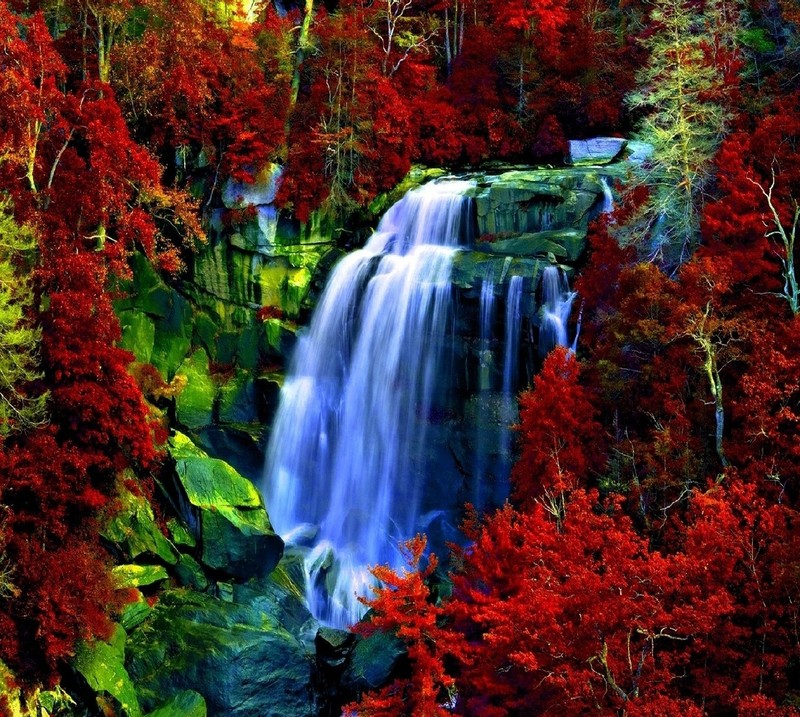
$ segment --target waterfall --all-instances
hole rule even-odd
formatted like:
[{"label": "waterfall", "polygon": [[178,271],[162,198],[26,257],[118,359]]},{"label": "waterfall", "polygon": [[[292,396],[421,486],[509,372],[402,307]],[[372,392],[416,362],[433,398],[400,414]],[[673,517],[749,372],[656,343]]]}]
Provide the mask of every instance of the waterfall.
[{"label": "waterfall", "polygon": [[517,357],[519,350],[520,324],[520,305],[523,283],[522,276],[512,276],[509,281],[506,299],[505,334],[505,348],[503,382],[503,394],[511,394],[516,387]]},{"label": "waterfall", "polygon": [[453,255],[459,245],[470,240],[471,201],[463,194],[472,184],[461,181],[441,181],[414,190],[389,209],[365,247],[345,257],[334,269],[305,336],[301,337],[287,375],[268,448],[265,471],[265,494],[276,529],[290,542],[304,542],[311,548],[306,559],[308,601],[317,619],[341,628],[356,622],[365,611],[354,593],[365,595],[371,580],[367,567],[382,563],[402,565],[397,545],[424,527],[419,525],[427,423],[442,399],[438,368],[447,357],[447,338],[453,319],[450,276]]},{"label": "waterfall", "polygon": [[559,266],[549,266],[544,269],[542,280],[542,308],[539,339],[539,354],[544,356],[557,345],[568,346],[567,325],[575,293],[570,290],[566,274]]},{"label": "waterfall", "polygon": [[491,375],[493,360],[491,345],[492,339],[492,328],[494,317],[494,281],[490,271],[481,283],[480,308],[480,360],[479,389],[484,392],[492,389]]},{"label": "waterfall", "polygon": [[610,182],[607,176],[602,176],[600,179],[603,191],[603,199],[602,214],[609,214],[614,211],[614,198]]}]

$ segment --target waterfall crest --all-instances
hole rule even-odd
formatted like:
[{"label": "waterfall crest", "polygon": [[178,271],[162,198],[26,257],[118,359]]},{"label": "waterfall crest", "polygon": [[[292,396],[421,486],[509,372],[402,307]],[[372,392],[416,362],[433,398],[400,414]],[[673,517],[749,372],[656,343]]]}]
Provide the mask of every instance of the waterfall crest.
[{"label": "waterfall crest", "polygon": [[311,548],[306,561],[309,605],[320,621],[342,628],[357,621],[365,610],[354,593],[365,594],[370,581],[368,566],[380,563],[401,564],[397,544],[418,531],[427,423],[441,397],[437,378],[448,351],[448,333],[453,317],[450,276],[453,256],[459,245],[469,242],[471,224],[470,199],[463,195],[473,184],[461,181],[441,181],[414,190],[389,209],[366,246],[344,258],[333,271],[307,333],[300,339],[284,385],[267,453],[264,489],[275,527],[289,541],[305,539]]}]

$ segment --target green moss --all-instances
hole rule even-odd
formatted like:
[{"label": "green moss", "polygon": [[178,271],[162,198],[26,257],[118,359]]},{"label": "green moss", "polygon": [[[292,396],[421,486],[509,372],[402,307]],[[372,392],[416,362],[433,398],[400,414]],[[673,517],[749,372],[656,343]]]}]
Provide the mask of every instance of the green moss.
[{"label": "green moss", "polygon": [[168,579],[168,575],[166,569],[160,565],[150,565],[126,564],[113,567],[111,572],[115,585],[119,588],[139,587],[148,585]]},{"label": "green moss", "polygon": [[124,606],[121,616],[121,623],[126,632],[134,629],[145,621],[151,612],[151,608],[140,591],[136,590],[137,596],[136,600]]},{"label": "green moss", "polygon": [[575,229],[563,229],[534,233],[522,233],[513,235],[507,238],[500,238],[492,242],[484,242],[479,245],[482,251],[492,254],[519,256],[537,256],[546,257],[549,252],[561,260],[570,261],[576,261],[585,250],[585,232]]},{"label": "green moss", "polygon": [[179,693],[165,704],[147,715],[147,717],[206,717],[207,713],[206,702],[202,695],[192,690],[186,690]]},{"label": "green moss", "polygon": [[200,512],[201,560],[205,565],[242,579],[267,574],[275,567],[283,552],[283,542],[273,531],[260,494],[251,482],[223,461],[209,457],[182,434],[178,433],[170,441],[170,452],[176,463],[176,473],[186,493],[187,501]]},{"label": "green moss", "polygon": [[232,379],[220,387],[219,422],[227,424],[250,423],[258,420],[255,385],[250,373],[239,370]]},{"label": "green moss", "polygon": [[137,361],[144,363],[150,362],[154,344],[155,332],[155,323],[151,318],[139,310],[120,311],[119,316],[122,332],[121,347],[130,351],[135,355]]},{"label": "green moss", "polygon": [[148,623],[131,635],[128,645],[128,668],[136,683],[142,704],[152,710],[167,697],[188,689],[204,694],[211,713],[233,717],[310,717],[316,714],[308,689],[312,676],[312,663],[304,648],[295,637],[278,625],[274,618],[261,610],[245,605],[222,601],[211,596],[185,590],[173,590],[163,593]]},{"label": "green moss", "polygon": [[123,489],[120,494],[121,508],[101,531],[102,536],[118,546],[131,560],[143,555],[160,560],[169,565],[174,565],[178,559],[178,552],[161,531],[155,521],[152,508],[146,499]]},{"label": "green moss", "polygon": [[182,554],[174,571],[178,580],[181,585],[202,591],[206,590],[209,585],[209,581],[201,565],[190,555]]},{"label": "green moss", "polygon": [[177,375],[183,376],[186,381],[186,385],[176,398],[176,415],[179,423],[189,429],[196,430],[212,423],[214,405],[216,394],[216,388],[210,376],[208,354],[202,349],[197,349],[190,356],[186,358],[177,370]]},{"label": "green moss", "polygon": [[193,549],[197,543],[194,537],[181,522],[173,518],[169,520],[167,524],[172,540],[176,545],[185,546]]}]

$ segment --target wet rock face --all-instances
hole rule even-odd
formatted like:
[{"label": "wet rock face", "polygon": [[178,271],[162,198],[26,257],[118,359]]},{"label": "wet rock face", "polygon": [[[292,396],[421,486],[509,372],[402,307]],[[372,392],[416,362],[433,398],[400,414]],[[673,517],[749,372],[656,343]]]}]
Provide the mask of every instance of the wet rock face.
[{"label": "wet rock face", "polygon": [[197,448],[181,433],[170,439],[170,453],[176,464],[176,475],[182,489],[179,503],[185,506],[184,516],[200,546],[200,560],[206,567],[239,580],[266,576],[275,568],[283,553],[283,541],[273,531],[261,496],[252,483],[223,461],[210,457],[203,451]]},{"label": "wet rock face", "polygon": [[317,712],[311,688],[314,664],[307,646],[280,624],[274,613],[262,605],[250,604],[188,591],[172,590],[163,594],[147,623],[148,629],[135,631],[128,639],[126,664],[129,673],[136,684],[141,704],[148,708],[163,701],[165,695],[178,695],[187,690],[195,690],[204,696],[209,717],[313,717]]}]

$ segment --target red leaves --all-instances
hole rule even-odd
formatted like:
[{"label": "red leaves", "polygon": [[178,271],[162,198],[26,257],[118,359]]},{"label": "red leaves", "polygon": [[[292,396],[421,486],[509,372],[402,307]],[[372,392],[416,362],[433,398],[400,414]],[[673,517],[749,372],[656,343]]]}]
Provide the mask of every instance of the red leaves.
[{"label": "red leaves", "polygon": [[385,568],[375,573],[387,582],[370,604],[376,617],[363,630],[385,629],[398,635],[408,644],[412,675],[349,707],[355,715],[456,714],[473,716],[558,713],[567,717],[595,710],[641,715],[708,714],[784,714],[778,707],[788,688],[789,665],[800,656],[800,649],[791,627],[796,620],[800,579],[796,512],[759,497],[755,488],[734,482],[693,496],[681,550],[656,552],[624,513],[622,499],[601,503],[596,492],[576,489],[555,514],[549,505],[534,503],[524,513],[507,505],[473,530],[474,543],[463,553],[461,569],[453,577],[453,596],[440,605],[431,604],[424,582],[431,570],[417,570],[422,541],[410,544],[409,572],[399,575]]},{"label": "red leaves", "polygon": [[0,6],[4,66],[0,83],[0,129],[8,152],[0,166],[0,184],[13,195],[16,212],[36,227],[39,240],[39,262],[35,276],[40,305],[42,390],[49,390],[49,426],[12,439],[0,449],[0,558],[13,566],[10,576],[11,596],[0,596],[0,658],[28,685],[50,677],[72,653],[77,640],[106,636],[114,598],[95,520],[110,505],[120,473],[129,468],[144,472],[157,462],[151,422],[139,388],[126,369],[132,355],[116,347],[121,332],[107,290],[109,273],[127,273],[127,255],[136,247],[154,255],[158,238],[152,214],[144,209],[173,210],[178,223],[187,206],[159,189],[159,167],[143,148],[132,141],[110,87],[96,83],[83,83],[75,93],[63,90],[64,69],[40,17],[23,21]]},{"label": "red leaves", "polygon": [[345,706],[342,714],[365,717],[444,717],[450,712],[441,705],[446,701],[455,681],[446,674],[444,661],[446,650],[453,638],[451,633],[439,626],[444,610],[433,602],[425,581],[432,575],[437,565],[436,556],[430,555],[425,568],[421,568],[422,557],[426,547],[426,539],[420,535],[403,545],[408,568],[399,574],[384,565],[373,569],[374,576],[383,583],[375,598],[365,602],[372,610],[370,621],[356,625],[356,631],[363,635],[368,635],[380,630],[394,634],[407,645],[412,668],[410,678],[397,681],[376,693],[370,693],[358,702]]},{"label": "red leaves", "polygon": [[570,491],[584,484],[591,472],[602,467],[602,429],[594,417],[596,413],[587,390],[579,383],[580,363],[563,348],[559,347],[546,358],[540,372],[535,376],[533,389],[520,395],[520,433],[521,455],[512,472],[513,496],[516,504],[527,508],[544,495],[554,496],[565,491]]}]

